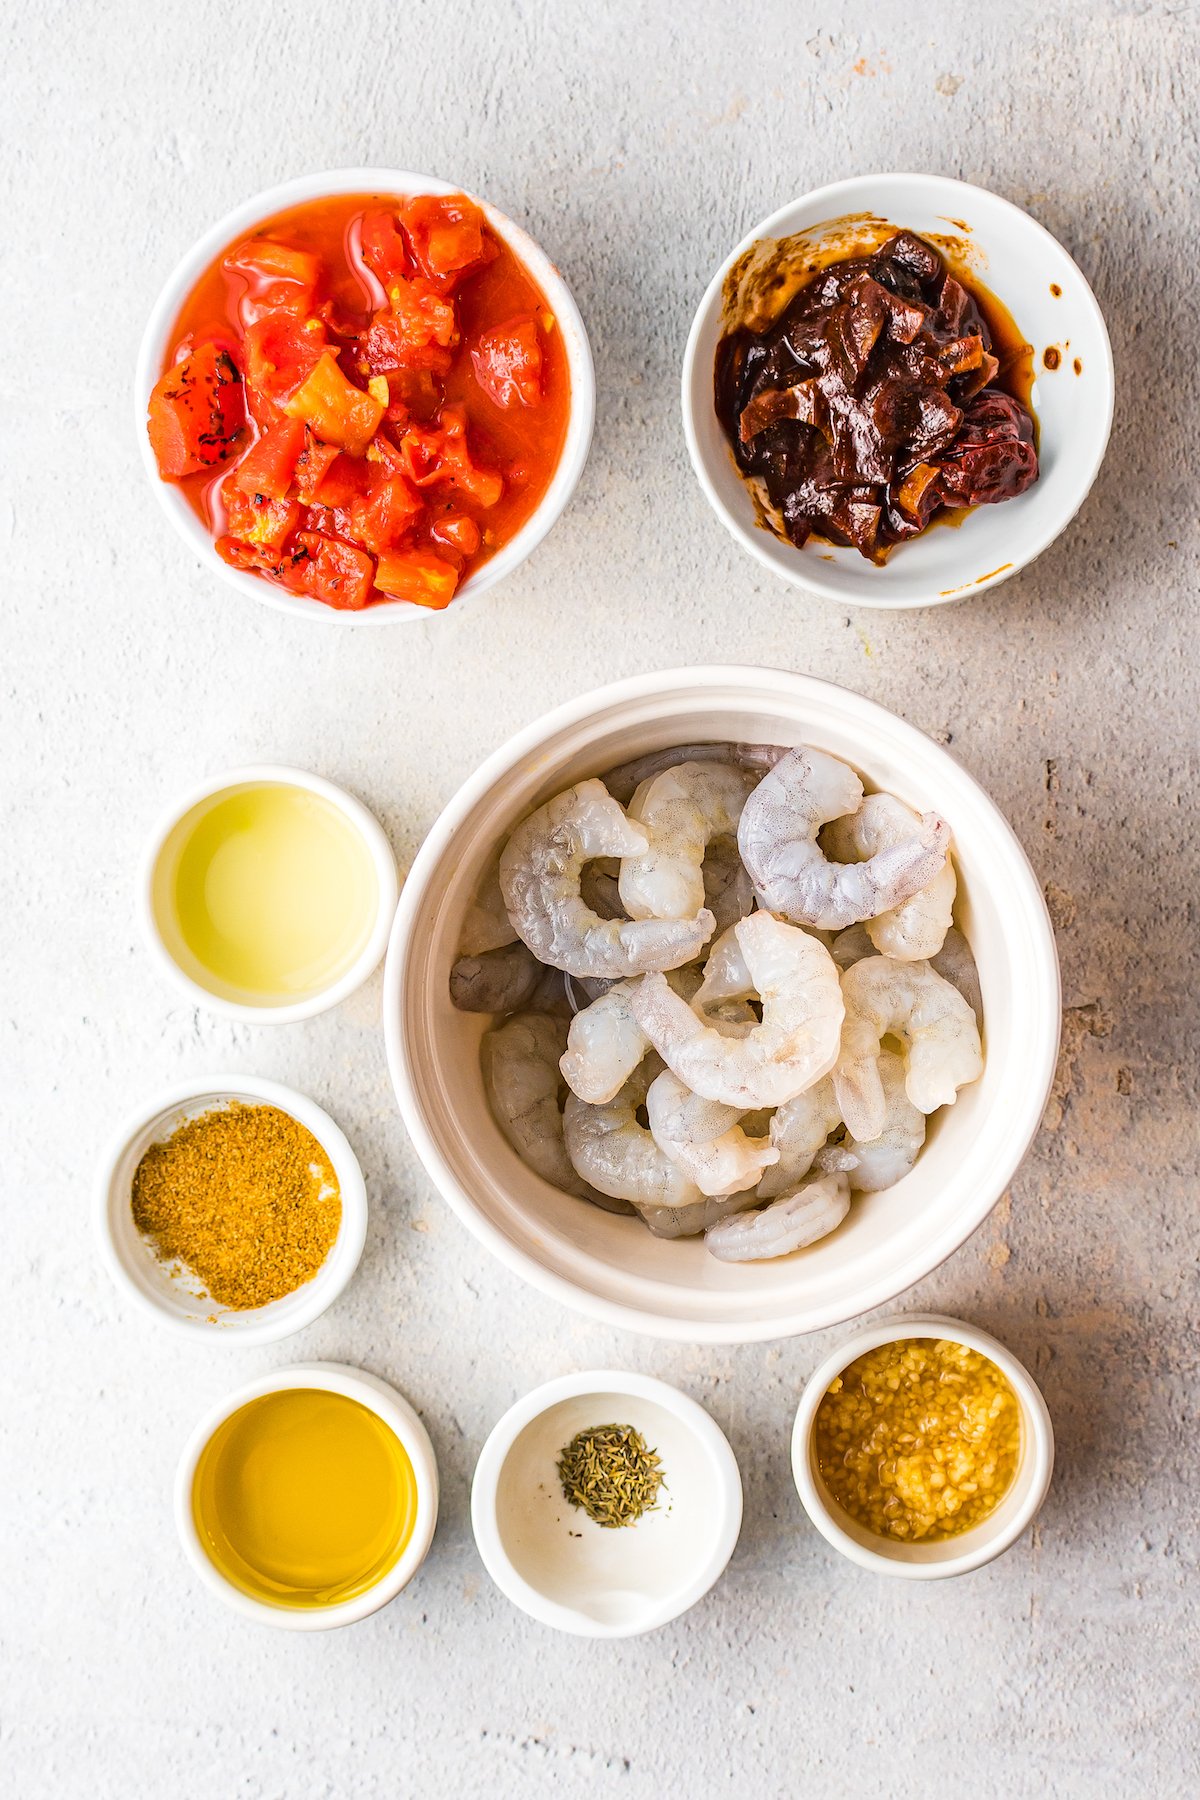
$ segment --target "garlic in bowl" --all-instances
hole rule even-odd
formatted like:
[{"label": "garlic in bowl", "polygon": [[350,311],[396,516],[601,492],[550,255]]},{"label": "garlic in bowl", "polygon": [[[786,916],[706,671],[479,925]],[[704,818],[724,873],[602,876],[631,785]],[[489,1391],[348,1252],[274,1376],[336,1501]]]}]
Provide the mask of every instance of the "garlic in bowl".
[{"label": "garlic in bowl", "polygon": [[749,232],[713,277],[693,321],[683,364],[683,422],[693,466],[709,504],[745,549],[789,583],[841,604],[894,608],[935,604],[982,591],[1027,565],[1064,530],[1088,494],[1106,449],[1113,405],[1112,355],[1102,315],[1082,273],[1054,238],[1019,208],[987,191],[941,177],[889,173],[841,181],[791,202]]},{"label": "garlic in bowl", "polygon": [[[405,1124],[438,1189],[475,1233],[522,1277],[593,1316],[665,1337],[708,1342],[754,1341],[822,1328],[882,1303],[930,1271],[971,1233],[1002,1193],[1037,1128],[1055,1065],[1059,1026],[1059,979],[1052,932],[1040,889],[1021,848],[993,803],[944,750],[874,703],[812,677],[767,669],[708,667],[643,676],[584,696],[530,727],[490,758],[447,807],[421,849],[405,884],[388,954],[384,1005],[389,1064]],[[567,786],[667,747],[718,744],[806,745],[853,766],[868,785],[894,795],[919,815],[937,807],[953,834],[961,924],[977,963],[986,1026],[984,1071],[934,1123],[914,1168],[891,1187],[860,1195],[837,1230],[797,1254],[751,1263],[717,1261],[699,1240],[656,1238],[636,1219],[588,1205],[535,1172],[513,1151],[490,1107],[479,1050],[489,1027],[486,1015],[456,1010],[449,1000],[450,977],[481,883],[522,821]]]}]

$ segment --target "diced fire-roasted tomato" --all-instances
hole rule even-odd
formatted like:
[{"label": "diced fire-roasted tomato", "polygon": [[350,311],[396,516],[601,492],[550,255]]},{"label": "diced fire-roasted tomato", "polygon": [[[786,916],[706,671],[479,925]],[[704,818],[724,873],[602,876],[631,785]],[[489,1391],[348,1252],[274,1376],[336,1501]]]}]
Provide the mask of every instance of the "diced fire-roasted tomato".
[{"label": "diced fire-roasted tomato", "polygon": [[360,611],[367,603],[375,576],[375,564],[370,556],[345,542],[314,531],[298,533],[298,542],[307,553],[306,557],[294,563],[283,577],[285,584],[294,591],[308,595],[338,609]]},{"label": "diced fire-roasted tomato", "polygon": [[317,320],[301,320],[288,313],[272,311],[249,326],[245,332],[246,380],[252,393],[261,395],[276,406],[282,406],[304,382],[327,349],[324,326]]},{"label": "diced fire-roasted tomato", "polygon": [[400,208],[399,219],[418,269],[445,292],[470,271],[496,256],[496,248],[487,231],[481,210],[464,197],[416,196]]},{"label": "diced fire-roasted tomato", "polygon": [[229,534],[241,542],[278,553],[300,522],[300,508],[298,502],[247,494],[238,484],[239,469],[222,483],[222,498],[226,511]]},{"label": "diced fire-roasted tomato", "polygon": [[243,494],[281,500],[287,495],[295,474],[297,463],[305,444],[305,427],[301,421],[285,418],[270,426],[247,451],[230,479]]},{"label": "diced fire-roasted tomato", "polygon": [[305,421],[322,440],[335,444],[354,455],[361,455],[374,435],[385,411],[387,401],[354,385],[341,370],[334,351],[326,349],[303,383],[285,404],[289,416]]},{"label": "diced fire-roasted tomato", "polygon": [[225,462],[245,432],[245,404],[241,374],[228,352],[210,341],[199,344],[159,379],[152,392],[148,407],[148,432],[161,477],[175,480]]},{"label": "diced fire-roasted tomato", "polygon": [[363,214],[360,225],[360,240],[363,259],[385,289],[398,277],[409,274],[414,268],[406,243],[398,228],[395,216],[385,209],[372,209]]},{"label": "diced fire-roasted tomato", "polygon": [[389,551],[380,556],[375,575],[376,585],[389,596],[438,610],[448,605],[454,594],[459,578],[457,568],[429,551]]},{"label": "diced fire-roasted tomato", "polygon": [[367,494],[354,500],[349,507],[350,533],[370,551],[379,554],[393,548],[406,536],[424,509],[424,502],[408,485],[400,475],[392,474],[376,478]]},{"label": "diced fire-roasted tomato", "polygon": [[481,334],[477,347],[471,351],[476,380],[498,407],[507,408],[515,405],[536,406],[541,398],[541,379],[543,356],[536,320],[529,314],[495,326]]}]

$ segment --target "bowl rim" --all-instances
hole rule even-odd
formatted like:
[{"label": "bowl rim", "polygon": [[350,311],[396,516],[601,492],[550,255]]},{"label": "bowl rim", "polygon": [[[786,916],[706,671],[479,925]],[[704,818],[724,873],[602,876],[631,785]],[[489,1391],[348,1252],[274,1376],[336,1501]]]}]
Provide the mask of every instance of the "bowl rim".
[{"label": "bowl rim", "polygon": [[[508,1269],[570,1309],[610,1325],[673,1341],[715,1344],[775,1341],[833,1326],[892,1301],[947,1260],[987,1218],[1036,1136],[1056,1066],[1061,1025],[1061,975],[1045,897],[1023,846],[997,804],[968,771],[924,732],[877,702],[822,677],[759,666],[714,664],[649,672],[608,684],[565,702],[524,727],[493,751],[452,795],[428,831],[407,874],[396,911],[384,969],[383,1015],[388,1068],[405,1128],[434,1187],[471,1232]],[[1028,919],[1036,930],[1036,951],[1047,1026],[1041,1046],[1031,1047],[1028,1091],[1031,1098],[1010,1137],[1004,1175],[985,1207],[965,1210],[940,1239],[933,1260],[916,1256],[864,1290],[851,1314],[837,1301],[810,1308],[803,1317],[723,1324],[677,1319],[596,1295],[546,1267],[484,1216],[443,1156],[417,1102],[403,1026],[403,993],[407,944],[420,917],[426,886],[469,813],[512,769],[538,753],[544,740],[607,706],[683,685],[696,692],[737,684],[816,699],[832,697],[860,717],[876,717],[938,751],[982,805],[992,825],[1013,853],[1013,873],[1024,887]]]},{"label": "bowl rim", "polygon": [[[514,1401],[491,1429],[479,1454],[472,1479],[470,1505],[472,1528],[478,1552],[492,1581],[513,1604],[540,1623],[570,1635],[599,1639],[618,1639],[643,1635],[683,1615],[707,1594],[725,1572],[739,1538],[743,1513],[743,1489],[738,1461],[726,1435],[705,1407],[674,1385],[630,1370],[590,1369],[549,1379]],[[636,1622],[614,1625],[592,1619],[574,1608],[549,1599],[519,1574],[504,1548],[497,1518],[497,1500],[501,1475],[514,1442],[529,1424],[563,1400],[608,1393],[649,1401],[671,1413],[693,1434],[708,1456],[721,1521],[715,1541],[696,1574],[685,1586],[646,1609]]]},{"label": "bowl rim", "polygon": [[[161,811],[142,852],[137,875],[137,913],[142,936],[157,967],[193,1004],[205,1009],[249,1024],[283,1025],[314,1017],[347,999],[370,979],[386,951],[399,890],[398,866],[391,843],[375,815],[355,795],[324,777],[290,765],[262,763],[223,770],[195,782]],[[231,1000],[202,986],[175,961],[161,933],[154,907],[154,882],[158,864],[171,833],[197,805],[221,792],[248,785],[288,785],[317,795],[336,807],[356,830],[370,853],[378,890],[376,914],[365,946],[349,968],[335,982],[302,999],[276,1006]]]},{"label": "bowl rim", "polygon": [[[992,190],[946,176],[909,171],[895,171],[853,176],[818,187],[783,204],[750,229],[718,267],[699,301],[688,332],[681,369],[681,405],[683,433],[693,471],[710,508],[736,541],[777,578],[836,605],[899,612],[955,602],[978,595],[1019,573],[1047,549],[1074,519],[1090,492],[1106,454],[1114,413],[1115,381],[1111,344],[1104,316],[1090,284],[1061,242],[1025,209]],[[1074,272],[1079,282],[1078,301],[1094,321],[1102,350],[1101,373],[1105,395],[1104,429],[1088,444],[1081,446],[1080,473],[1066,510],[1047,525],[1018,560],[967,586],[934,591],[919,600],[847,592],[833,584],[799,551],[784,567],[769,554],[769,544],[780,542],[756,527],[749,527],[728,508],[711,475],[700,441],[692,395],[700,343],[732,266],[762,238],[784,235],[797,211],[828,207],[830,220],[854,209],[853,197],[878,196],[886,217],[886,197],[915,182],[958,209],[976,196],[1021,220],[1021,227],[1046,241]]]},{"label": "bowl rim", "polygon": [[[368,1207],[365,1183],[357,1156],[342,1130],[325,1110],[307,1096],[283,1084],[253,1076],[222,1072],[188,1079],[156,1093],[123,1121],[102,1154],[93,1189],[92,1224],[101,1259],[120,1294],[139,1310],[179,1336],[239,1348],[275,1343],[308,1327],[341,1296],[357,1269],[367,1237]],[[130,1273],[113,1224],[118,1209],[130,1206],[129,1185],[117,1181],[119,1167],[135,1138],[159,1119],[208,1096],[265,1103],[288,1113],[313,1134],[333,1163],[343,1204],[339,1230],[322,1265],[311,1280],[292,1292],[302,1298],[283,1320],[267,1306],[264,1317],[230,1331],[206,1319],[180,1315],[167,1307]]]},{"label": "bowl rim", "polygon": [[[794,1484],[809,1520],[832,1547],[864,1569],[902,1579],[932,1581],[968,1573],[989,1563],[1012,1546],[1038,1514],[1048,1491],[1054,1467],[1054,1436],[1051,1418],[1042,1391],[1026,1367],[1005,1344],[984,1329],[946,1314],[921,1313],[891,1315],[857,1331],[828,1353],[806,1381],[792,1427],[790,1456]],[[905,1562],[886,1550],[876,1551],[861,1543],[844,1528],[812,1471],[810,1449],[817,1412],[830,1381],[859,1356],[881,1345],[911,1337],[946,1337],[990,1358],[1008,1379],[1018,1399],[1023,1434],[1033,1463],[1032,1480],[1024,1501],[1003,1529],[989,1531],[987,1519],[963,1535],[963,1550],[934,1562]]]},{"label": "bowl rim", "polygon": [[[461,614],[464,602],[476,600],[531,555],[565,510],[586,465],[594,427],[596,404],[595,370],[587,329],[568,284],[546,252],[521,226],[490,203],[456,183],[411,171],[372,167],[351,167],[314,172],[270,186],[233,207],[203,232],[173,265],[150,311],[137,354],[132,395],[135,431],[141,462],[163,513],[192,554],[244,597],[295,617],[333,621],[345,627],[430,621],[446,614]],[[172,328],[188,293],[215,257],[233,238],[293,204],[362,191],[401,196],[467,194],[541,289],[562,330],[571,383],[567,431],[557,466],[541,502],[517,533],[461,585],[449,606],[439,611],[403,603],[377,604],[356,612],[339,610],[227,565],[216,553],[213,540],[175,485],[160,478],[146,429],[146,407],[169,347]]]},{"label": "bowl rim", "polygon": [[[268,1372],[246,1381],[208,1409],[190,1433],[177,1465],[173,1496],[176,1527],[185,1556],[204,1585],[242,1616],[276,1628],[306,1632],[328,1630],[358,1622],[390,1602],[407,1585],[425,1560],[436,1528],[439,1502],[439,1483],[436,1456],[426,1427],[408,1400],[388,1382],[369,1371],[337,1362],[311,1361]],[[396,1434],[410,1458],[417,1486],[416,1517],[411,1537],[396,1564],[369,1589],[351,1599],[326,1608],[303,1611],[271,1605],[239,1590],[218,1571],[203,1547],[192,1511],[192,1489],[200,1456],[219,1426],[254,1398],[300,1388],[312,1388],[346,1396],[371,1410]]]}]

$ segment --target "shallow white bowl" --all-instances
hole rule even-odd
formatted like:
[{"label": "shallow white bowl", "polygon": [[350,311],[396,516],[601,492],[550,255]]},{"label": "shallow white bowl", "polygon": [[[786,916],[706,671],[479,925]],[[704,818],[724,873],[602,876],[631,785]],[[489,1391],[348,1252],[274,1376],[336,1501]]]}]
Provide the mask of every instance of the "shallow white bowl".
[{"label": "shallow white bowl", "polygon": [[[176,799],[160,817],[143,854],[138,881],[138,914],[143,936],[158,966],[196,1005],[251,1024],[285,1024],[315,1016],[347,999],[373,974],[386,949],[399,888],[397,865],[389,840],[376,819],[358,799],[325,778],[289,766],[264,764],[224,771],[200,781]],[[234,1000],[207,988],[179,965],[167,943],[159,922],[156,892],[161,860],[176,826],[200,803],[227,790],[254,784],[285,784],[316,794],[337,808],[361,837],[371,857],[377,885],[375,919],[362,952],[335,982],[296,1001],[252,1003]]]},{"label": "shallow white bowl", "polygon": [[[950,755],[914,728],[867,699],[813,677],[766,669],[715,666],[648,674],[581,696],[525,729],[488,759],[451,800],[429,834],[404,884],[385,969],[384,1022],[391,1073],[406,1126],[434,1183],[471,1230],[511,1268],[548,1294],[607,1322],[686,1341],[735,1342],[770,1339],[830,1326],[890,1300],[939,1264],[971,1234],[1001,1195],[1036,1132],[1055,1068],[1060,1022],[1059,975],[1053,935],[1040,887],[1014,834],[990,799]],[[845,1225],[809,1250],[771,1263],[736,1265],[715,1261],[698,1241],[655,1240],[639,1221],[612,1215],[559,1193],[531,1173],[509,1147],[489,1113],[479,1066],[478,1045],[489,1020],[453,1009],[447,987],[466,910],[481,875],[518,821],[564,787],[651,749],[706,740],[808,743],[848,760],[874,785],[920,810],[939,809],[953,828],[960,883],[959,917],[977,957],[987,1018],[984,1077],[932,1124],[926,1146],[912,1173],[887,1192],[857,1198]]]},{"label": "shallow white bowl", "polygon": [[[1034,1519],[1045,1498],[1053,1472],[1054,1442],[1051,1421],[1043,1396],[1027,1370],[997,1338],[965,1322],[940,1314],[894,1315],[859,1332],[828,1355],[807,1382],[797,1413],[792,1438],[792,1468],[797,1490],[811,1521],[833,1547],[867,1570],[912,1580],[930,1580],[966,1573],[985,1565],[1010,1547]],[[939,1337],[963,1344],[991,1359],[1008,1379],[1019,1402],[1022,1445],[1016,1475],[1005,1497],[984,1522],[959,1536],[937,1542],[906,1544],[885,1539],[859,1525],[832,1500],[818,1471],[814,1442],[815,1416],[831,1381],[859,1356],[897,1339]]]},{"label": "shallow white bowl", "polygon": [[[479,1457],[472,1486],[472,1525],[482,1560],[496,1585],[516,1605],[543,1624],[581,1637],[618,1638],[639,1635],[671,1621],[693,1606],[720,1578],[736,1546],[742,1517],[742,1487],[736,1459],[723,1433],[703,1407],[662,1381],[627,1372],[604,1370],[565,1376],[544,1384],[516,1403],[494,1427]],[[613,1423],[633,1425],[660,1456],[665,1485],[657,1507],[629,1527],[603,1529],[564,1499],[556,1468],[560,1453],[580,1430]]]},{"label": "shallow white bowl", "polygon": [[[359,1163],[345,1135],[323,1109],[301,1093],[277,1083],[243,1075],[217,1075],[179,1084],[155,1096],[119,1129],[102,1161],[94,1196],[94,1224],[102,1258],[118,1288],[139,1308],[178,1333],[240,1347],[275,1342],[311,1324],[341,1295],[357,1268],[365,1241],[367,1218],[366,1190]],[[333,1165],[341,1193],[342,1215],[338,1235],[316,1276],[289,1295],[258,1308],[235,1312],[189,1290],[185,1277],[172,1276],[134,1223],[131,1209],[132,1181],[142,1157],[153,1143],[165,1140],[183,1122],[232,1101],[277,1107],[297,1120],[319,1141]]]},{"label": "shallow white bowl", "polygon": [[[177,1470],[174,1504],[178,1533],[188,1560],[205,1585],[242,1616],[280,1629],[311,1632],[352,1624],[381,1609],[406,1586],[426,1558],[436,1527],[439,1493],[436,1457],[425,1426],[407,1400],[384,1380],[366,1371],[346,1365],[316,1362],[277,1370],[248,1382],[212,1408],[196,1427],[186,1445]],[[192,1504],[193,1485],[201,1453],[221,1424],[250,1401],[275,1392],[307,1388],[342,1394],[374,1412],[399,1438],[410,1458],[418,1491],[413,1535],[396,1565],[371,1588],[346,1602],[307,1612],[260,1601],[231,1584],[211,1562],[196,1527]]]},{"label": "shallow white bowl", "polygon": [[[702,489],[718,517],[744,548],[785,581],[840,604],[884,609],[931,605],[975,594],[1007,578],[1033,560],[1064,530],[1088,494],[1105,454],[1112,418],[1114,384],[1111,348],[1101,311],[1081,271],[1058,242],[1024,211],[986,190],[942,177],[893,173],[857,177],[823,187],[782,207],[751,230],[716,272],[697,310],[687,342],[682,373],[683,423],[691,460]],[[1039,427],[1040,480],[1013,501],[975,508],[957,529],[940,524],[893,550],[884,566],[875,567],[854,550],[811,539],[801,550],[758,525],[754,500],[736,465],[714,409],[712,368],[724,321],[723,292],[729,271],[760,241],[802,235],[815,244],[843,234],[858,217],[961,241],[968,266],[1007,308],[1035,351],[1036,378],[1031,402]],[[1042,358],[1047,346],[1059,347],[1062,359],[1057,371],[1046,370]]]},{"label": "shallow white bowl", "polygon": [[[408,171],[373,168],[350,168],[299,177],[255,195],[222,217],[185,253],[164,284],[147,323],[138,355],[134,381],[135,429],[149,483],[171,524],[197,559],[245,597],[298,617],[372,626],[438,618],[438,611],[406,603],[374,604],[359,612],[341,611],[227,565],[217,553],[212,538],[177,485],[160,478],[145,424],[149,397],[173,347],[175,322],[193,286],[222,251],[277,212],[311,201],[344,194],[370,193],[382,196],[449,195],[464,191],[453,183]],[[595,416],[595,375],[587,333],[572,294],[552,260],[521,227],[479,197],[474,196],[489,225],[523,265],[542,292],[562,331],[570,372],[571,402],[568,429],[558,467],[538,508],[512,540],[462,583],[448,611],[459,615],[466,600],[476,598],[515,569],[537,547],[565,509],[586,464]]]}]

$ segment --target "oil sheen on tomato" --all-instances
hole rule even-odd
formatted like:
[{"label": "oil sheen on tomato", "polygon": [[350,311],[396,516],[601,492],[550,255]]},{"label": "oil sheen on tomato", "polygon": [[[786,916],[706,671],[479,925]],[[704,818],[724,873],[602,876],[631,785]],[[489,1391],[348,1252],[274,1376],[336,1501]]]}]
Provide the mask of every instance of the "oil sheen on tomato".
[{"label": "oil sheen on tomato", "polygon": [[369,849],[351,822],[331,801],[306,789],[277,781],[227,788],[199,803],[175,826],[158,860],[153,899],[157,923],[177,964],[207,991],[231,1001],[267,1007],[295,1002],[330,987],[362,955],[378,908],[378,882]]},{"label": "oil sheen on tomato", "polygon": [[334,1606],[369,1591],[394,1567],[411,1539],[417,1512],[416,1480],[410,1459],[400,1439],[378,1415],[350,1397],[321,1389],[301,1388],[278,1391],[252,1400],[222,1423],[202,1452],[193,1481],[193,1519],[203,1547],[218,1572],[235,1587],[256,1600],[284,1608],[310,1610]]},{"label": "oil sheen on tomato", "polygon": [[[473,461],[504,476],[504,492],[494,505],[481,509],[468,498],[433,493],[435,505],[474,517],[483,535],[479,548],[464,559],[460,582],[512,539],[537,508],[551,482],[565,442],[570,404],[570,376],[562,333],[539,286],[502,239],[490,233],[498,254],[453,291],[462,338],[448,373],[438,376],[439,400],[427,422],[435,425],[443,403],[464,407]],[[309,202],[273,215],[223,248],[193,288],[176,321],[165,368],[174,365],[195,346],[210,340],[228,351],[241,366],[243,325],[239,307],[253,285],[245,273],[225,268],[223,258],[237,246],[262,237],[318,254],[325,268],[324,292],[351,333],[363,332],[385,296],[356,251],[357,228],[365,211],[401,205],[403,197],[364,193]],[[476,380],[470,351],[480,333],[517,315],[532,313],[539,319],[542,356],[541,399],[535,407],[497,405]],[[220,486],[237,464],[233,458],[215,470],[186,475],[178,483],[198,517],[216,537],[226,529]],[[418,547],[430,540],[423,530],[416,539]]]}]

